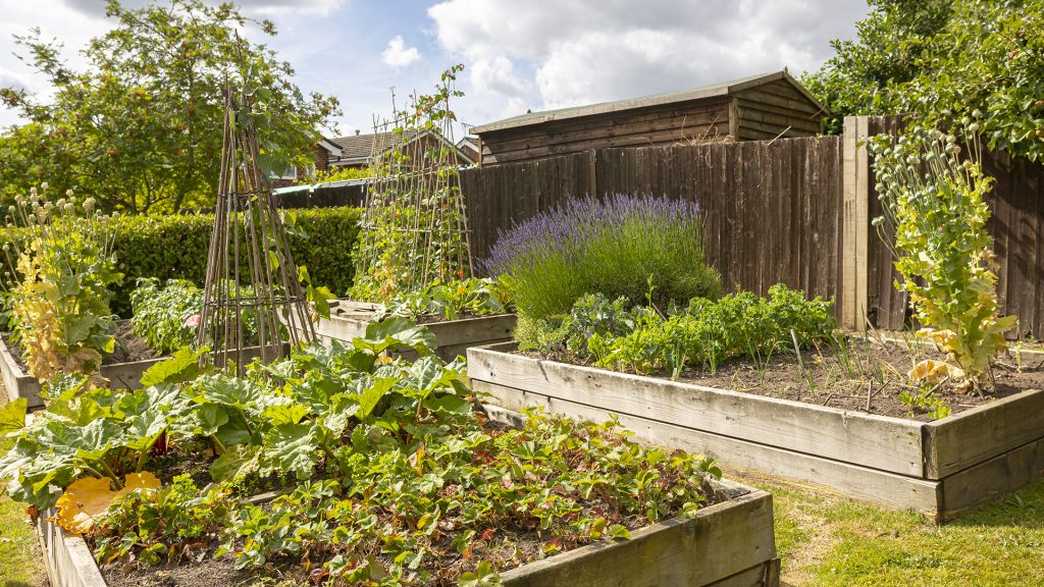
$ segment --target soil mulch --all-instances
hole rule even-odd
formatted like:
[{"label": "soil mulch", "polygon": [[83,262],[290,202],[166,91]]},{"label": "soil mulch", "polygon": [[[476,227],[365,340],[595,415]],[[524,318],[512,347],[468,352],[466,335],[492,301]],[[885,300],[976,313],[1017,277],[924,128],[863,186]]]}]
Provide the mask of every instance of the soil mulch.
[{"label": "soil mulch", "polygon": [[[116,346],[114,352],[103,357],[102,365],[139,361],[157,358],[161,355],[152,350],[148,345],[146,341],[133,333],[131,320],[118,320],[116,324],[116,328],[114,334],[116,338]],[[13,338],[12,333],[1,333],[5,344],[20,367],[26,371],[26,366],[23,359],[21,346]]]},{"label": "soil mulch", "polygon": [[[913,365],[924,359],[945,360],[945,355],[932,347],[911,342],[894,342],[879,340],[849,339],[847,350],[830,345],[802,352],[800,363],[793,351],[779,353],[760,366],[749,360],[732,361],[720,366],[715,373],[700,369],[685,370],[678,380],[706,386],[874,414],[928,421],[933,419],[931,411],[913,406],[901,399],[902,392],[915,393],[919,390],[910,383],[907,373]],[[932,390],[931,396],[937,398],[955,414],[997,399],[1032,389],[1044,390],[1044,353],[1025,353],[1019,366],[1015,357],[1009,356],[995,363],[992,374],[995,387],[978,391],[962,389],[947,380]],[[670,373],[660,373],[655,376],[669,377]],[[535,352],[524,355],[539,357]]]}]

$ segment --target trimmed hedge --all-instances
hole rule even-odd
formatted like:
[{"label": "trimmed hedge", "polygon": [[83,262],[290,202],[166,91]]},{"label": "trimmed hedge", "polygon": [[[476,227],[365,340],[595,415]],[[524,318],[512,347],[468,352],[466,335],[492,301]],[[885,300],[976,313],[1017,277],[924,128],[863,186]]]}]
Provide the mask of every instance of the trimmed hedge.
[{"label": "trimmed hedge", "polygon": [[[194,215],[121,216],[111,220],[115,225],[115,251],[120,271],[125,274],[124,283],[116,290],[112,304],[113,312],[126,317],[130,315],[130,293],[139,277],[175,278],[190,280],[201,285],[204,279],[213,214]],[[351,287],[354,267],[351,255],[362,211],[351,207],[294,210],[286,213],[296,216],[296,226],[306,237],[290,235],[290,244],[295,263],[307,266],[314,284],[328,287],[336,294],[344,294]],[[2,229],[0,233],[0,245],[27,237],[27,229]]]}]

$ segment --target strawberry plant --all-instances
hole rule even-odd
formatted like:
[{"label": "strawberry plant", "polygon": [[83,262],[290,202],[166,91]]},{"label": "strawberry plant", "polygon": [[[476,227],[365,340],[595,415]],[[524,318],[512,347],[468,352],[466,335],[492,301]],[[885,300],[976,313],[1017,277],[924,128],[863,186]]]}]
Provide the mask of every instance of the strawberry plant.
[{"label": "strawberry plant", "polygon": [[[531,413],[522,429],[492,424],[476,408],[460,363],[446,364],[431,354],[431,333],[395,317],[370,325],[366,337],[331,348],[298,349],[291,357],[271,364],[254,363],[243,378],[199,366],[198,353],[183,349],[142,377],[146,388],[134,391],[87,387],[81,379],[54,391],[57,399],[27,427],[21,427],[24,405],[0,411],[0,425],[17,429],[14,447],[0,461],[0,475],[9,480],[8,494],[43,510],[56,502],[70,514],[58,518],[67,528],[84,534],[105,564],[152,565],[228,555],[241,567],[265,574],[274,570],[293,582],[331,585],[370,582],[428,585],[496,583],[498,571],[599,540],[626,540],[632,530],[672,516],[691,515],[718,497],[710,482],[721,474],[709,459],[637,445],[617,431],[615,423],[583,423]],[[240,503],[259,486],[281,487],[280,495],[263,506]],[[412,363],[388,351],[406,346],[421,357]]]}]

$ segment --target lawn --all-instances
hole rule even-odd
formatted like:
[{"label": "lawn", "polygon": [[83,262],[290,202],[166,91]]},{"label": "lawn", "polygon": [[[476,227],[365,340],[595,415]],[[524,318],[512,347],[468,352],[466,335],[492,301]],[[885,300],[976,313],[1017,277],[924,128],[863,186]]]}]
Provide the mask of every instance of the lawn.
[{"label": "lawn", "polygon": [[933,585],[1019,586],[1044,585],[1044,482],[1039,482],[999,502],[985,506],[941,528],[920,515],[908,512],[890,512],[866,504],[846,500],[818,489],[777,480],[733,474],[736,478],[770,491],[774,499],[777,546],[783,561],[783,581],[789,585],[855,586],[860,585]]},{"label": "lawn", "polygon": [[[45,571],[42,566],[33,529],[29,523],[25,511],[25,507],[12,501],[4,495],[0,495],[0,584],[4,587],[20,587],[31,586],[36,587],[46,585]],[[0,454],[7,449],[9,441],[0,437]],[[0,396],[6,399],[6,392],[0,385]]]}]

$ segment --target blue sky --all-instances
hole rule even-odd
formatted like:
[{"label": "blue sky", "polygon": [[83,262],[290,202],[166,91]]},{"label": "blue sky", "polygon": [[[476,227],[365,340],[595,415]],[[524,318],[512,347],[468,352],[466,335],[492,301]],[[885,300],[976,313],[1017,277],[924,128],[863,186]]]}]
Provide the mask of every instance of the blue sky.
[{"label": "blue sky", "polygon": [[[523,112],[686,89],[788,67],[795,73],[816,68],[831,54],[830,39],[852,37],[855,22],[866,13],[865,0],[393,0],[240,0],[247,14],[272,19],[280,33],[270,44],[297,69],[296,81],[302,89],[338,96],[344,113],[337,122],[339,134],[370,130],[373,114],[390,112],[390,87],[403,99],[413,90],[429,91],[442,69],[456,62],[467,66],[459,81],[466,96],[454,106],[461,121],[476,125]],[[24,34],[32,25],[64,41],[71,64],[78,65],[77,49],[108,28],[102,0],[0,0],[0,85],[20,85],[46,98],[46,85],[13,56],[12,34]],[[0,109],[0,126],[19,122],[14,113]]]}]

